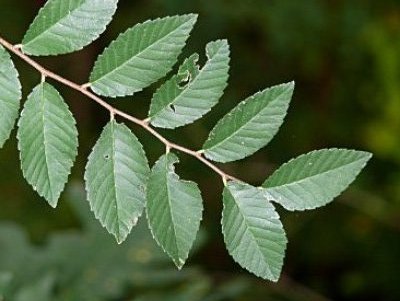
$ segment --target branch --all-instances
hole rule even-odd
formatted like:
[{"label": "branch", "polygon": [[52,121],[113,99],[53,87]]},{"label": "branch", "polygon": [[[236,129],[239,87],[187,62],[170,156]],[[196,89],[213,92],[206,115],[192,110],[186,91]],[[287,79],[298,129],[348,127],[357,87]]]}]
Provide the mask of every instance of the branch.
[{"label": "branch", "polygon": [[59,75],[52,72],[45,68],[21,51],[21,45],[13,45],[7,41],[0,37],[0,44],[30,65],[39,72],[42,74],[42,80],[48,77],[83,94],[109,111],[111,118],[117,115],[142,127],[165,145],[167,150],[170,149],[175,149],[191,156],[199,160],[219,175],[220,175],[224,183],[228,180],[237,180],[236,178],[224,172],[210,161],[204,157],[200,151],[195,151],[169,141],[165,138],[153,128],[150,125],[148,119],[141,120],[124,112],[119,110],[112,106],[95,94],[86,89],[90,86],[87,84],[83,85],[79,85]]}]

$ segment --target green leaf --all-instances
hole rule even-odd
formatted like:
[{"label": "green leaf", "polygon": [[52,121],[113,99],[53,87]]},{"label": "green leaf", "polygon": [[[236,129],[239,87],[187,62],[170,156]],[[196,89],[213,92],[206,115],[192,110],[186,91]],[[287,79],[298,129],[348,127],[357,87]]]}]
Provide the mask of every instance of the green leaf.
[{"label": "green leaf", "polygon": [[36,87],[28,97],[21,115],[18,125],[18,147],[20,151],[21,167],[25,178],[30,183],[40,196],[44,197],[52,207],[56,207],[60,195],[63,190],[66,183],[77,154],[78,140],[78,134],[75,121],[65,102],[56,89],[47,83],[43,82]]},{"label": "green leaf", "polygon": [[372,155],[366,152],[342,149],[325,149],[314,151],[300,156],[283,165],[266,180],[263,185],[266,197],[280,204],[289,211],[311,209],[325,205],[330,202],[350,185],[366,164]]},{"label": "green leaf", "polygon": [[197,19],[197,15],[190,14],[188,15],[176,16],[153,20],[138,24],[131,28],[121,35],[106,48],[102,55],[98,57],[90,77],[90,82],[92,90],[98,94],[111,97],[131,95],[150,85],[166,75],[171,69],[176,62],[179,54],[184,46],[189,35]]},{"label": "green leaf", "polygon": [[260,277],[274,281],[278,280],[281,272],[287,241],[284,230],[279,217],[273,205],[269,202],[260,189],[251,186],[247,184],[236,182],[228,182],[223,193],[223,204],[222,229],[224,236],[225,243],[230,254],[242,267]]},{"label": "green leaf", "polygon": [[227,85],[230,56],[229,46],[227,40],[220,40],[209,43],[206,47],[206,53],[208,60],[200,71],[197,62],[199,57],[196,53],[184,61],[177,74],[163,84],[156,92],[153,97],[149,114],[153,126],[165,128],[174,128],[191,123],[198,119],[211,110],[217,103]]},{"label": "green leaf", "polygon": [[208,139],[203,146],[204,153],[206,157],[214,161],[221,162],[228,162],[238,160],[247,157],[266,145],[274,136],[283,122],[285,116],[293,93],[294,83],[293,82],[269,88],[250,97],[243,101],[219,121],[211,132]]},{"label": "green leaf", "polygon": [[10,56],[1,45],[0,48],[0,110],[1,114],[0,121],[0,149],[9,137],[16,121],[20,105],[20,101],[22,96],[21,91],[21,86],[18,73],[14,66]]},{"label": "green leaf", "polygon": [[171,258],[179,269],[184,265],[199,229],[203,208],[202,203],[201,194],[196,184],[192,182],[180,180],[174,171],[174,166],[179,160],[174,154],[168,153],[160,158],[155,164],[152,170],[148,184],[147,199],[147,205],[146,209],[150,229],[156,241]]},{"label": "green leaf", "polygon": [[24,36],[22,43],[22,49],[24,53],[31,55],[36,55],[40,56],[47,55],[56,55],[74,52],[83,48],[99,37],[111,20],[116,10],[118,0],[48,0],[35,19]]},{"label": "green leaf", "polygon": [[85,178],[87,194],[91,209],[102,225],[110,233],[114,235],[118,243],[122,243],[126,238],[142,213],[145,205],[146,188],[146,184],[150,170],[148,164],[146,156],[142,146],[134,134],[125,125],[110,121],[105,127],[90,156],[86,167]]}]

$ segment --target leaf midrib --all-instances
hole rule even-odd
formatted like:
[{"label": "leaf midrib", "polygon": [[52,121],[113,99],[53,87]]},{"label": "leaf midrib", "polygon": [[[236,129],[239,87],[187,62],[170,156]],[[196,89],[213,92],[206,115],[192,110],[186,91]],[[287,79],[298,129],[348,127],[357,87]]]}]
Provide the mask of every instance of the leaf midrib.
[{"label": "leaf midrib", "polygon": [[121,235],[120,222],[119,211],[118,194],[117,187],[115,164],[115,151],[116,153],[115,146],[115,130],[114,132],[115,121],[111,121],[111,145],[112,149],[111,154],[112,159],[111,161],[114,185],[113,185],[115,200],[116,210],[117,228],[118,232],[117,234],[119,243],[121,240]]},{"label": "leaf midrib", "polygon": [[[180,249],[178,245],[177,236],[175,225],[174,216],[172,211],[172,207],[170,190],[169,186],[168,167],[169,165],[168,156],[166,156],[165,161],[166,162],[165,167],[165,178],[167,191],[168,203],[169,207],[169,211],[171,218],[174,233],[174,237],[173,241],[175,245],[178,255],[179,258],[180,256]],[[180,183],[176,184],[179,185],[179,184]],[[174,260],[175,262],[175,257]]]},{"label": "leaf midrib", "polygon": [[262,258],[265,260],[263,261],[267,268],[271,276],[275,277],[270,265],[267,261],[266,258],[261,250],[256,238],[255,237],[252,230],[251,229],[257,227],[250,226],[247,221],[246,217],[242,212],[242,210],[231,191],[229,189],[229,192],[231,195],[235,203],[239,210],[238,210],[242,217],[246,226],[246,232],[248,232],[250,233],[253,240],[253,241],[257,247],[257,250]]},{"label": "leaf midrib", "polygon": [[282,98],[283,96],[287,90],[285,89],[281,94],[272,101],[268,102],[264,108],[257,114],[252,117],[246,122],[241,126],[230,134],[230,135],[219,142],[210,147],[203,149],[206,151],[210,151],[216,148],[227,141],[228,140],[229,140],[245,127],[255,119],[259,117],[262,113],[263,111],[267,109],[270,104],[276,101],[280,100],[281,96]]},{"label": "leaf midrib", "polygon": [[309,179],[311,179],[320,176],[326,175],[326,174],[334,172],[339,169],[344,168],[350,165],[352,165],[364,160],[364,158],[359,158],[359,159],[343,165],[341,165],[332,169],[330,169],[320,173],[305,177],[298,180],[283,184],[274,186],[267,186],[263,188],[268,189],[266,190],[271,189],[282,188],[296,184],[298,184]]},{"label": "leaf midrib", "polygon": [[54,198],[55,198],[52,186],[52,179],[50,175],[49,166],[47,155],[46,131],[45,112],[45,87],[44,83],[42,83],[40,89],[41,104],[42,114],[43,135],[44,152],[46,167],[46,171],[49,183],[49,188],[51,196],[51,201],[54,202]]},{"label": "leaf midrib", "polygon": [[[173,33],[179,29],[184,25],[190,21],[192,19],[188,19],[188,20],[180,25],[172,31],[160,39],[159,39],[154,43],[149,45],[145,48],[130,58],[114,69],[104,74],[100,77],[94,81],[91,81],[90,84],[95,84],[102,80],[105,77],[111,76],[113,73],[123,68],[133,60],[135,59],[149,48],[159,43],[163,40],[170,36]],[[145,24],[146,23],[142,23],[141,25]],[[134,27],[130,29],[133,30]]]}]

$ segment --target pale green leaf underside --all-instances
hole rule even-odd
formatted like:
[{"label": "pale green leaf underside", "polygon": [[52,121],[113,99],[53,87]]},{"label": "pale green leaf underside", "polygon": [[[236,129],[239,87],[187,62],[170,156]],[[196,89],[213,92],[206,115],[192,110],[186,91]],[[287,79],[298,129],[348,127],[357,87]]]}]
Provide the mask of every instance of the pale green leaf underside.
[{"label": "pale green leaf underside", "polygon": [[236,182],[228,182],[223,193],[223,206],[222,229],[226,246],[231,256],[244,268],[262,278],[277,281],[280,275],[284,257],[287,242],[286,235],[277,213],[273,205],[269,202],[260,189],[251,186],[247,184]]},{"label": "pale green leaf underside", "polygon": [[152,170],[148,184],[147,197],[147,205],[146,209],[150,229],[156,241],[172,259],[177,267],[181,268],[184,264],[198,232],[202,215],[203,208],[200,190],[194,182],[180,180],[174,171],[174,165],[179,161],[175,154],[169,153],[160,158],[155,164]]},{"label": "pale green leaf underside", "polygon": [[249,156],[268,144],[268,142],[272,139],[279,129],[283,122],[293,93],[294,83],[283,84],[269,88],[250,97],[243,101],[219,121],[211,132],[203,147],[205,156],[211,160],[219,162],[228,162],[238,160]]},{"label": "pale green leaf underside", "polygon": [[370,153],[359,151],[343,149],[325,149],[314,151],[300,156],[283,165],[268,178],[263,185],[265,193],[267,198],[280,204],[288,210],[300,210],[311,209],[322,206],[330,202],[343,191],[352,183],[371,157]]},{"label": "pale green leaf underside", "polygon": [[20,105],[20,101],[22,96],[21,91],[21,86],[18,73],[14,66],[10,56],[1,45],[0,48],[0,149],[9,137],[17,118]]},{"label": "pale green leaf underside", "polygon": [[21,115],[18,125],[18,147],[20,151],[21,166],[25,178],[30,183],[40,196],[44,197],[52,207],[56,207],[60,195],[63,190],[66,183],[77,154],[78,140],[78,134],[75,121],[65,102],[57,91],[49,83],[40,83],[32,92],[28,97]]},{"label": "pale green leaf underside", "polygon": [[89,157],[85,173],[85,180],[87,195],[90,206],[96,217],[109,233],[115,236],[118,243],[123,242],[141,215],[145,206],[146,184],[150,170],[148,164],[147,159],[141,144],[136,137],[125,125],[110,121],[105,127],[100,137],[96,143]]},{"label": "pale green leaf underside", "polygon": [[131,95],[150,85],[166,75],[171,69],[176,62],[179,54],[184,46],[189,35],[197,19],[197,15],[190,14],[188,15],[176,16],[153,20],[138,24],[131,28],[121,35],[106,48],[102,55],[98,57],[90,77],[90,82],[92,90],[96,93],[105,96],[113,97]]},{"label": "pale green leaf underside", "polygon": [[22,43],[22,49],[24,53],[31,55],[55,55],[73,52],[81,49],[86,46],[99,37],[111,20],[117,8],[117,4],[118,0],[48,0],[35,19],[24,36]]},{"label": "pale green leaf underside", "polygon": [[207,44],[206,49],[207,61],[200,71],[197,63],[198,55],[194,54],[183,63],[177,74],[167,81],[158,89],[154,95],[151,103],[149,115],[153,126],[164,128],[174,128],[191,123],[200,118],[208,112],[217,104],[227,85],[230,56],[229,46],[227,40],[219,40]]}]

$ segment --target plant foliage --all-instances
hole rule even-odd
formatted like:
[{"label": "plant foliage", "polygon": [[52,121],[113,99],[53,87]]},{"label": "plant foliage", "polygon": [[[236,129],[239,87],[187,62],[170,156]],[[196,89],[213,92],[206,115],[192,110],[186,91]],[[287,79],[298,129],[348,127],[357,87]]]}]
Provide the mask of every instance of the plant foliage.
[{"label": "plant foliage", "polygon": [[164,155],[155,163],[148,183],[147,204],[147,216],[150,228],[157,242],[167,253],[171,257],[178,268],[182,267],[186,260],[199,228],[203,209],[201,194],[199,189],[195,183],[188,181],[182,181],[174,171],[174,164],[178,163],[178,157],[171,153]]},{"label": "plant foliage", "polygon": [[[294,159],[283,165],[259,187],[250,185],[225,174],[209,161],[228,162],[240,160],[256,152],[268,144],[278,131],[284,120],[294,91],[294,82],[274,86],[248,97],[218,122],[200,151],[195,152],[168,142],[152,127],[175,128],[189,124],[199,119],[216,105],[227,85],[230,59],[229,43],[224,39],[206,44],[206,61],[201,68],[198,63],[199,55],[195,53],[184,60],[178,70],[157,89],[152,97],[148,119],[139,122],[142,126],[166,144],[166,151],[150,170],[144,150],[140,142],[128,127],[122,123],[117,123],[114,109],[110,106],[111,119],[93,148],[86,165],[85,180],[88,201],[95,216],[119,244],[125,241],[145,209],[149,226],[155,240],[179,268],[184,265],[199,229],[203,210],[203,201],[197,184],[181,180],[173,168],[180,159],[170,151],[171,146],[201,160],[220,174],[225,186],[223,194],[222,231],[228,252],[244,268],[262,278],[277,281],[281,273],[287,241],[284,228],[272,202],[278,203],[288,210],[306,210],[326,205],[347,188],[365,166],[371,155],[366,152],[342,149],[327,149],[315,151]],[[157,19],[138,24],[124,32],[104,50],[95,63],[87,86],[98,95],[109,97],[119,97],[131,95],[149,86],[167,75],[175,65],[197,19],[197,15],[189,14]],[[18,123],[18,144],[24,177],[51,206],[56,206],[77,155],[78,135],[74,119],[63,99],[56,89],[46,82],[46,74],[35,65],[42,74],[42,81],[27,98]],[[4,47],[31,62],[27,55],[55,55],[77,51],[97,38],[111,20],[116,8],[117,0],[48,0],[31,25],[22,42],[21,51],[2,42]],[[4,48],[0,46],[0,146],[7,140],[18,116],[21,88],[17,72],[9,55]],[[37,285],[51,288],[51,278],[44,277]],[[139,120],[127,114],[119,114],[129,120]],[[87,95],[92,93],[72,86]]]},{"label": "plant foliage", "polygon": [[10,56],[4,49],[1,45],[0,47],[0,67],[1,65],[0,74],[0,110],[1,114],[0,123],[0,147],[2,147],[7,139],[8,139],[14,126],[15,122],[18,117],[20,102],[21,97],[22,99],[21,85],[18,78],[18,73],[14,66]]},{"label": "plant foliage", "polygon": [[66,183],[77,154],[78,141],[77,137],[78,133],[75,125],[75,121],[65,102],[57,91],[50,84],[43,82],[33,89],[32,93],[28,97],[21,114],[18,125],[18,147],[20,152],[21,166],[25,178],[39,194],[45,198],[52,207],[56,207],[60,195]]}]

